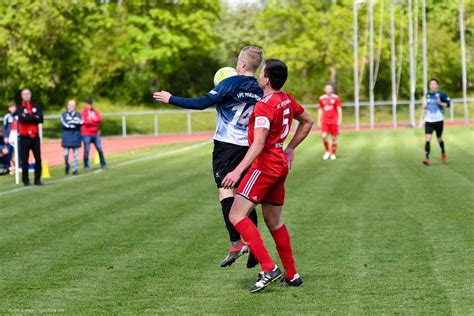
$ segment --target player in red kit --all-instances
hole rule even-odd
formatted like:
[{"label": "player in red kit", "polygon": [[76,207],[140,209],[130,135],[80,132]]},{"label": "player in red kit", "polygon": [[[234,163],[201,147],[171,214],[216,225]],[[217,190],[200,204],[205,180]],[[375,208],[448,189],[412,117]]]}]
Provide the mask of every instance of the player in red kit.
[{"label": "player in red kit", "polygon": [[[337,141],[337,137],[339,133],[339,127],[342,121],[342,106],[340,98],[335,93],[332,85],[329,84],[325,86],[325,95],[321,96],[319,101],[318,120],[318,124],[321,128],[323,141],[325,152],[322,159],[326,160],[330,158],[334,161],[336,159]],[[328,137],[330,134],[332,138],[332,142],[331,151],[329,147]]]},{"label": "player in red kit", "polygon": [[[247,168],[248,170],[238,188],[238,194],[233,203],[229,217],[231,222],[247,243],[252,252],[261,264],[262,269],[256,283],[250,288],[250,292],[257,292],[282,277],[282,272],[270,257],[257,228],[248,216],[257,204],[262,204],[262,209],[265,222],[273,237],[279,255],[286,272],[282,285],[299,287],[304,283],[296,270],[288,231],[280,217],[285,196],[285,182],[294,154],[295,149],[309,133],[313,124],[311,117],[296,101],[293,97],[284,92],[280,91],[288,77],[288,68],[281,60],[269,59],[265,64],[260,75],[260,85],[264,92],[264,96],[255,106],[249,122],[249,140],[250,148],[241,163],[231,172],[227,174],[222,183],[223,187],[231,188],[237,183]],[[294,118],[300,123],[292,139],[285,150],[283,150],[284,142],[290,130]]]}]

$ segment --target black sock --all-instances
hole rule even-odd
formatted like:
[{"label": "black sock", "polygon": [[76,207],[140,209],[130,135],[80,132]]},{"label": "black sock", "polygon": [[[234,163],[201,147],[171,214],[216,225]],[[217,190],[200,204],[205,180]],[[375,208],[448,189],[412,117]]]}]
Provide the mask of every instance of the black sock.
[{"label": "black sock", "polygon": [[444,154],[445,152],[444,141],[440,141],[442,142],[439,142],[439,144],[441,148],[442,153]]},{"label": "black sock", "polygon": [[249,215],[250,216],[248,216],[255,225],[256,226],[258,226],[258,221],[257,216],[256,209],[254,208]]},{"label": "black sock", "polygon": [[232,224],[229,219],[229,215],[234,199],[234,197],[229,197],[224,199],[219,203],[221,203],[224,220],[229,234],[230,240],[232,242],[238,242],[240,239],[240,235],[237,230],[236,230]]},{"label": "black sock", "polygon": [[430,151],[430,142],[426,142],[425,145],[425,155],[426,159],[429,159]]}]

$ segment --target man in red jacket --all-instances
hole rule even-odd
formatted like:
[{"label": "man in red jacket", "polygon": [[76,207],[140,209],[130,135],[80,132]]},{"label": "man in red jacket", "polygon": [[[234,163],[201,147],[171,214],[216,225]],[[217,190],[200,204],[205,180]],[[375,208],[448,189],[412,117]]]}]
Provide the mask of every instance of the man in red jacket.
[{"label": "man in red jacket", "polygon": [[22,101],[16,112],[19,122],[19,129],[20,141],[19,139],[22,168],[22,181],[25,186],[30,186],[28,170],[29,152],[32,151],[35,159],[35,176],[34,185],[42,185],[41,180],[42,165],[41,156],[39,130],[39,124],[43,123],[43,114],[41,108],[35,103],[31,101],[31,91],[28,89],[23,89],[21,93]]},{"label": "man in red jacket", "polygon": [[81,133],[83,137],[84,145],[84,170],[89,170],[89,152],[91,143],[94,144],[99,154],[101,166],[102,169],[106,169],[106,163],[105,159],[101,145],[101,140],[98,134],[99,130],[99,126],[102,120],[102,116],[93,108],[93,101],[90,97],[86,102],[85,106],[81,113],[84,123],[81,128]]}]

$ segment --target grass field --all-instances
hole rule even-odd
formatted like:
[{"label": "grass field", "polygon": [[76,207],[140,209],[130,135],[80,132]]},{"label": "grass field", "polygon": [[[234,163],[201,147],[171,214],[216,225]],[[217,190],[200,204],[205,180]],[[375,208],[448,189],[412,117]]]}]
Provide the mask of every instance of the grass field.
[{"label": "grass field", "polygon": [[[474,313],[474,132],[472,127],[447,128],[445,139],[449,160],[447,165],[440,164],[438,146],[433,142],[433,165],[427,168],[421,164],[423,142],[421,130],[407,130],[348,133],[341,136],[338,161],[323,161],[319,135],[312,135],[300,149],[287,183],[287,196],[284,218],[292,235],[297,266],[306,283],[302,288],[288,289],[273,285],[258,294],[250,295],[247,290],[255,280],[258,271],[245,269],[245,259],[226,269],[218,267],[228,245],[211,173],[210,160],[212,148],[211,143],[165,145],[109,157],[110,169],[105,172],[88,173],[75,178],[61,178],[61,169],[53,168],[53,178],[44,187],[15,191],[10,178],[0,180],[0,313],[129,313],[298,314],[320,313],[349,314],[450,314],[465,315]],[[276,253],[269,233],[264,229],[263,237],[275,260]]]}]

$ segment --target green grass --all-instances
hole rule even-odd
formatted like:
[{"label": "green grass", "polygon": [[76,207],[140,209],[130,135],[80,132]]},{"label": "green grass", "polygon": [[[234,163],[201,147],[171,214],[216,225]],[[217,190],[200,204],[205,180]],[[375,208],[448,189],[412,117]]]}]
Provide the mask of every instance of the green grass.
[{"label": "green grass", "polygon": [[[287,183],[287,195],[284,218],[291,232],[297,266],[306,283],[301,289],[287,289],[274,285],[253,296],[246,290],[255,280],[257,270],[247,271],[244,259],[227,269],[218,267],[228,245],[210,166],[212,145],[206,143],[186,150],[190,143],[159,146],[109,157],[111,167],[107,172],[89,173],[66,182],[61,175],[61,168],[52,168],[53,177],[46,186],[0,196],[0,312],[55,312],[90,314],[104,313],[231,314],[450,314],[465,315],[474,313],[474,233],[474,130],[468,127],[447,128],[445,140],[450,161],[445,165],[439,163],[439,147],[433,142],[433,164],[429,167],[422,166],[423,138],[421,130],[407,130],[346,133],[341,136],[338,161],[323,162],[319,135],[312,135],[299,150]],[[12,177],[0,179],[0,193],[14,189]],[[269,233],[262,226],[263,236],[272,256],[278,259]],[[124,165],[136,159],[148,159]]]}]

